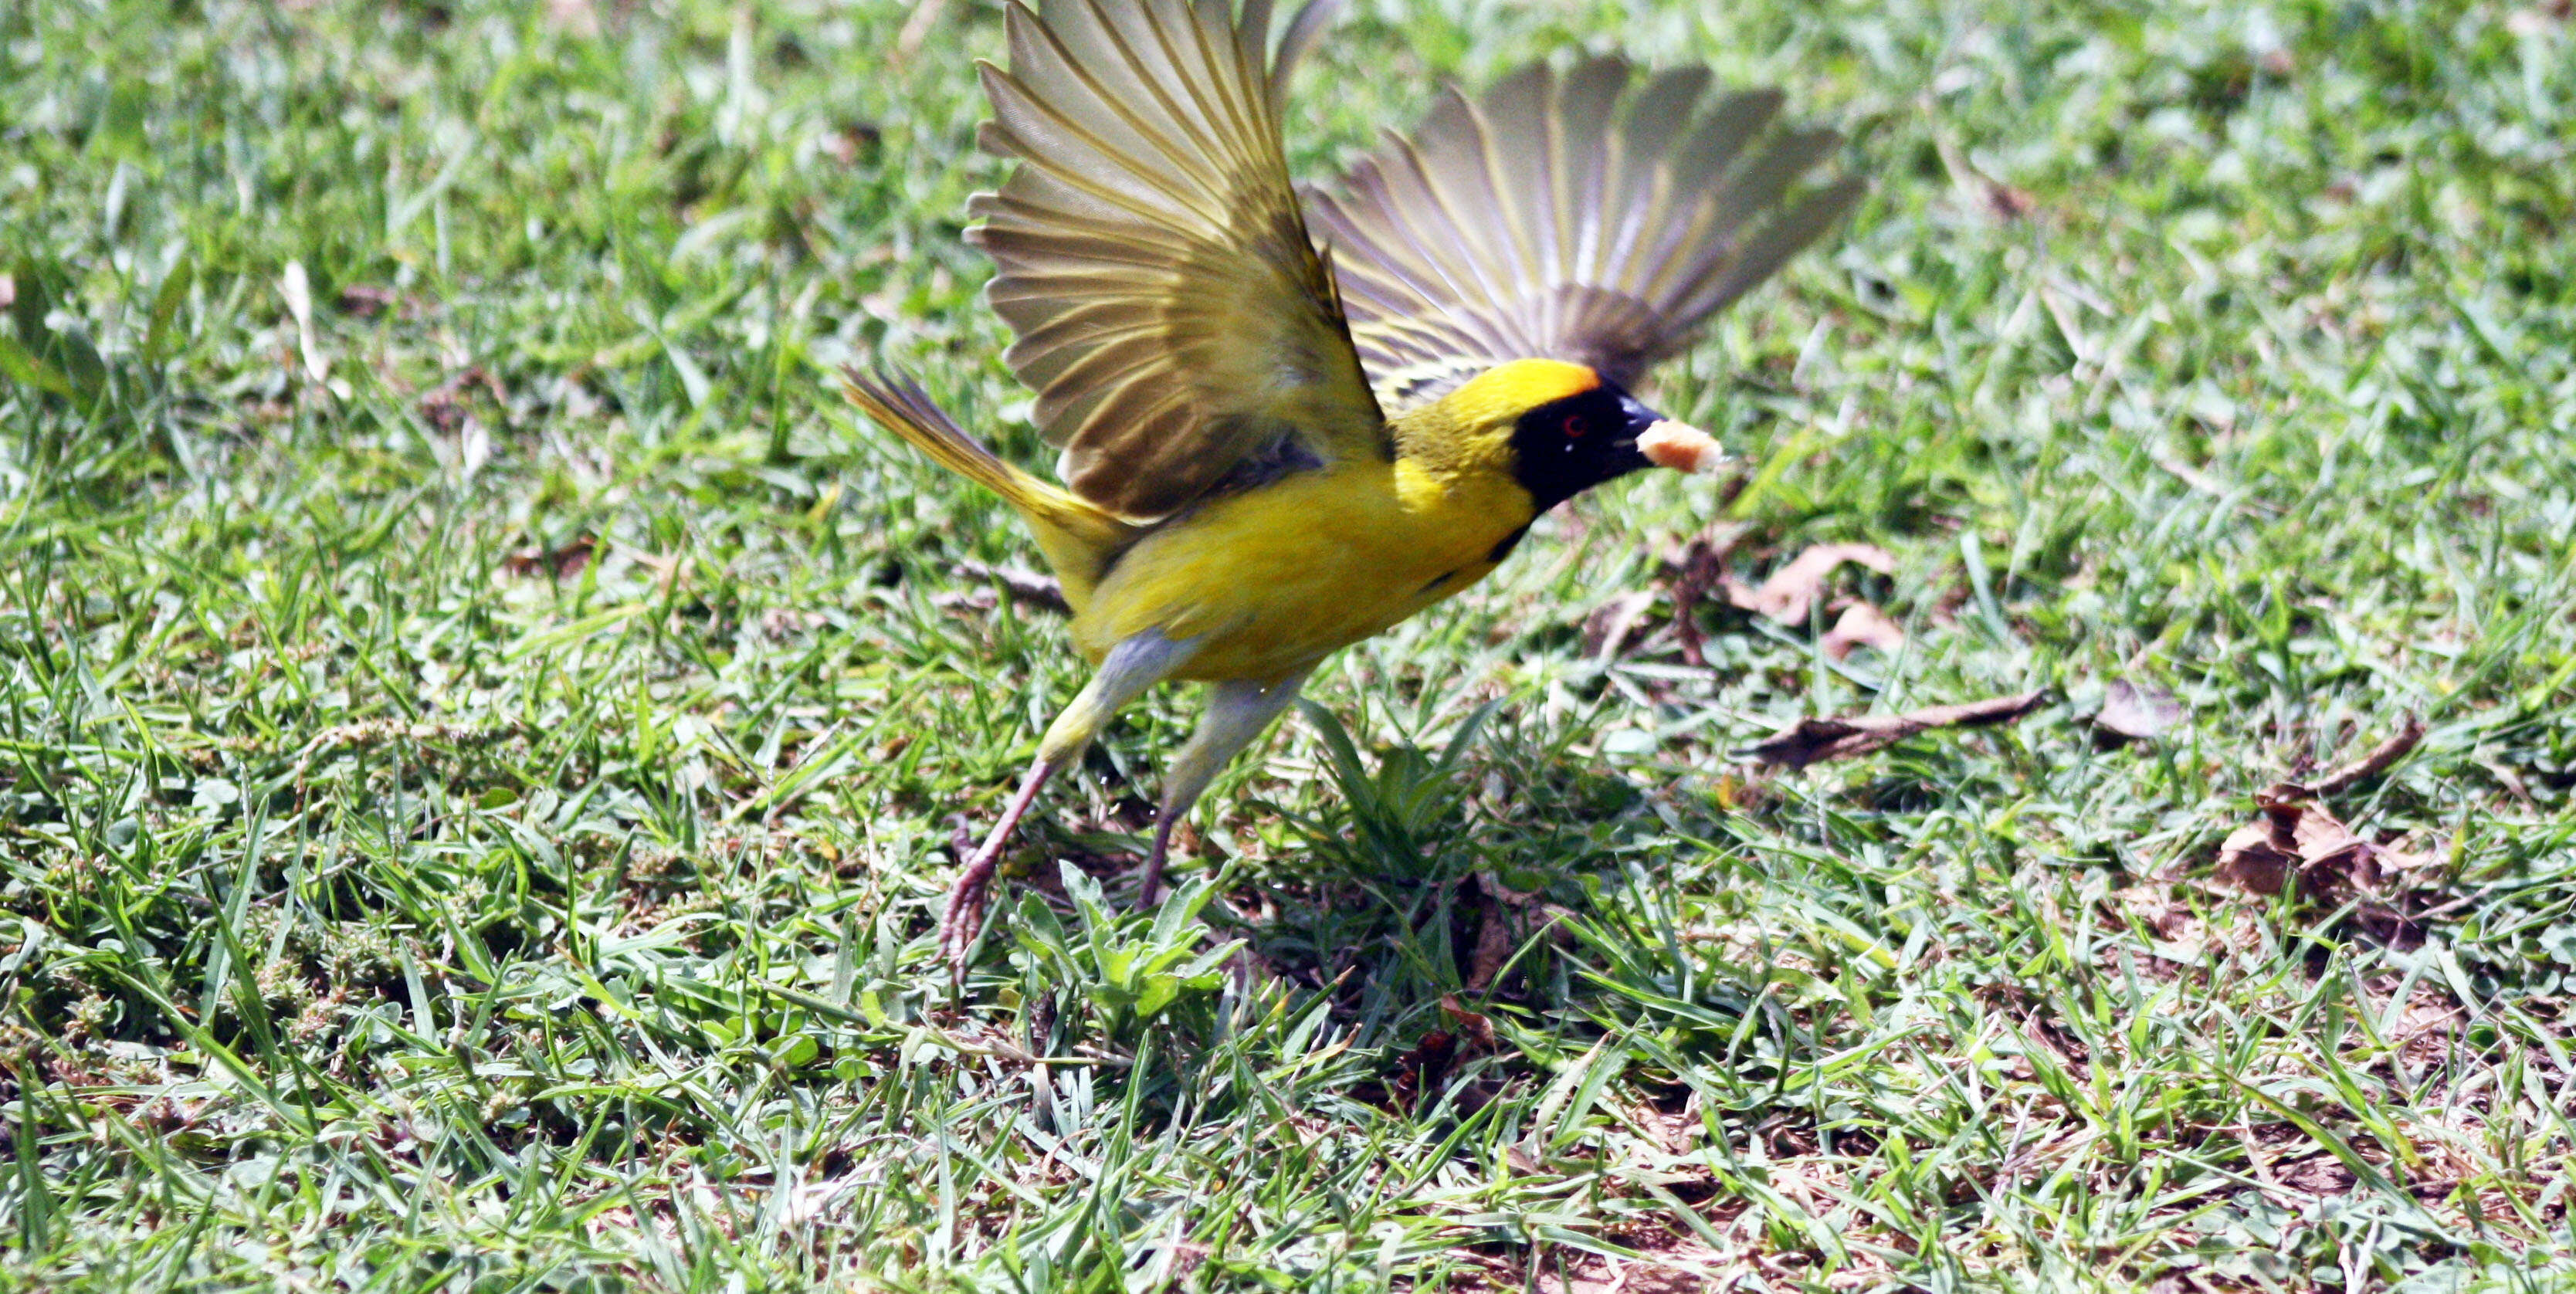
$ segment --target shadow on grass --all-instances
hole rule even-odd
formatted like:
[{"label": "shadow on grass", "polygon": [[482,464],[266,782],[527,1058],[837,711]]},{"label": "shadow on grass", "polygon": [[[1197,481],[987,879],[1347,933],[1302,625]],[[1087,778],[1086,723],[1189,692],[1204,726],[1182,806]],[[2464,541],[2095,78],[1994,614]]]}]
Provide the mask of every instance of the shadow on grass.
[{"label": "shadow on grass", "polygon": [[1419,1126],[1458,1130],[1491,1118],[1526,1121],[1539,1104],[1560,1120],[1576,1075],[1586,1107],[1619,1075],[1676,1118],[1696,1091],[1683,1074],[1729,1073],[1729,1090],[1698,1092],[1702,1103],[1767,1123],[1791,1071],[1812,1065],[1815,1033],[1791,1012],[1777,980],[1808,978],[1756,951],[1692,928],[1668,896],[1675,860],[1721,872],[1751,864],[1731,857],[1716,822],[1656,801],[1634,780],[1564,747],[1485,740],[1492,704],[1473,712],[1438,746],[1389,741],[1365,752],[1329,710],[1306,706],[1336,792],[1309,815],[1272,806],[1294,839],[1264,861],[1238,860],[1179,889],[1150,914],[1119,911],[1089,870],[1109,860],[1084,852],[1026,890],[1004,926],[1016,986],[1052,985],[1043,999],[1016,1002],[1025,1056],[1101,1064],[1093,1094],[1166,1126],[1245,1114],[1247,1061],[1300,1072],[1279,1111],[1366,1104]]}]

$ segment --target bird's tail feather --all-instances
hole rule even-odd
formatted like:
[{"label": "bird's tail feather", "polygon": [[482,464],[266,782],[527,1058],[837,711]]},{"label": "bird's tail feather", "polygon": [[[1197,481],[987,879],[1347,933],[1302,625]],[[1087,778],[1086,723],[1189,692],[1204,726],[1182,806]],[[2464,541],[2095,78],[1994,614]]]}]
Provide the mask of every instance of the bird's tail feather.
[{"label": "bird's tail feather", "polygon": [[844,370],[846,397],[875,422],[898,435],[938,463],[991,489],[1023,516],[1063,586],[1068,602],[1078,610],[1087,600],[1109,558],[1136,538],[1137,527],[999,458],[961,429],[915,381],[886,370],[870,374],[851,367]]}]

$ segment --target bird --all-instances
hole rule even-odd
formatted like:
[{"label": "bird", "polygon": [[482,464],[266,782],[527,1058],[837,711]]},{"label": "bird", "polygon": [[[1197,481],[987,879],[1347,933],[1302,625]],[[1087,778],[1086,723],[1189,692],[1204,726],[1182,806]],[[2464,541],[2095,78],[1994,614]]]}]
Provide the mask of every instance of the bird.
[{"label": "bird", "polygon": [[1013,0],[1005,8],[1007,66],[977,64],[992,112],[978,143],[1015,166],[998,191],[970,198],[968,239],[996,264],[983,299],[1016,334],[1004,362],[1035,394],[1033,422],[1059,453],[1054,483],[996,456],[897,369],[845,367],[844,395],[871,420],[1013,507],[1060,582],[1074,645],[1096,672],[1046,729],[1018,788],[952,883],[938,929],[940,947],[962,975],[1011,836],[1052,776],[1076,761],[1114,713],[1166,680],[1208,684],[1200,724],[1167,767],[1136,902],[1154,903],[1174,831],[1228,761],[1269,728],[1322,660],[1470,587],[1507,559],[1538,516],[1591,487],[1651,467],[1706,470],[1726,458],[1715,439],[1646,405],[1634,392],[1652,365],[1686,350],[1708,320],[1836,224],[1864,190],[1857,177],[1815,182],[1810,173],[1842,144],[1835,131],[1784,125],[1779,89],[1714,92],[1707,68],[1643,71],[1617,55],[1525,66],[1474,98],[1450,86],[1411,136],[1391,133],[1332,182],[1300,188],[1289,173],[1283,131],[1291,71],[1327,28],[1337,0],[1309,2],[1272,36],[1272,0]]}]

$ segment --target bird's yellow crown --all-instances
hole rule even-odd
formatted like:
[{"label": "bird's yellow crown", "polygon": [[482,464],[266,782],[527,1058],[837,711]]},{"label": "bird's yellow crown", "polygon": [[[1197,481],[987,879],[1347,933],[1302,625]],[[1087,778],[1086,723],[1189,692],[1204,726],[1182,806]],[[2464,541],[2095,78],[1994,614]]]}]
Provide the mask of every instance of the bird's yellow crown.
[{"label": "bird's yellow crown", "polygon": [[1587,365],[1552,359],[1521,359],[1504,363],[1485,371],[1450,394],[1445,403],[1471,425],[1509,424],[1530,410],[1596,389],[1603,383],[1599,374]]}]

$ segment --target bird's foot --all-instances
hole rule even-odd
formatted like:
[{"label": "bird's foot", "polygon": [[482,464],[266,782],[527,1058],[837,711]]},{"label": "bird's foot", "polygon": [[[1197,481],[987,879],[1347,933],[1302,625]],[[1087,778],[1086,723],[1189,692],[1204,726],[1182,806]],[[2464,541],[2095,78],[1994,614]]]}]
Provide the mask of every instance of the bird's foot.
[{"label": "bird's foot", "polygon": [[997,872],[1000,850],[979,851],[971,857],[950,889],[939,927],[939,948],[950,966],[952,977],[962,977],[969,951],[982,928],[992,879]]},{"label": "bird's foot", "polygon": [[968,820],[962,813],[952,816],[951,856],[963,861],[963,870],[951,887],[939,927],[939,947],[954,976],[962,976],[967,953],[980,930],[992,879],[998,869],[999,847],[976,848]]}]

